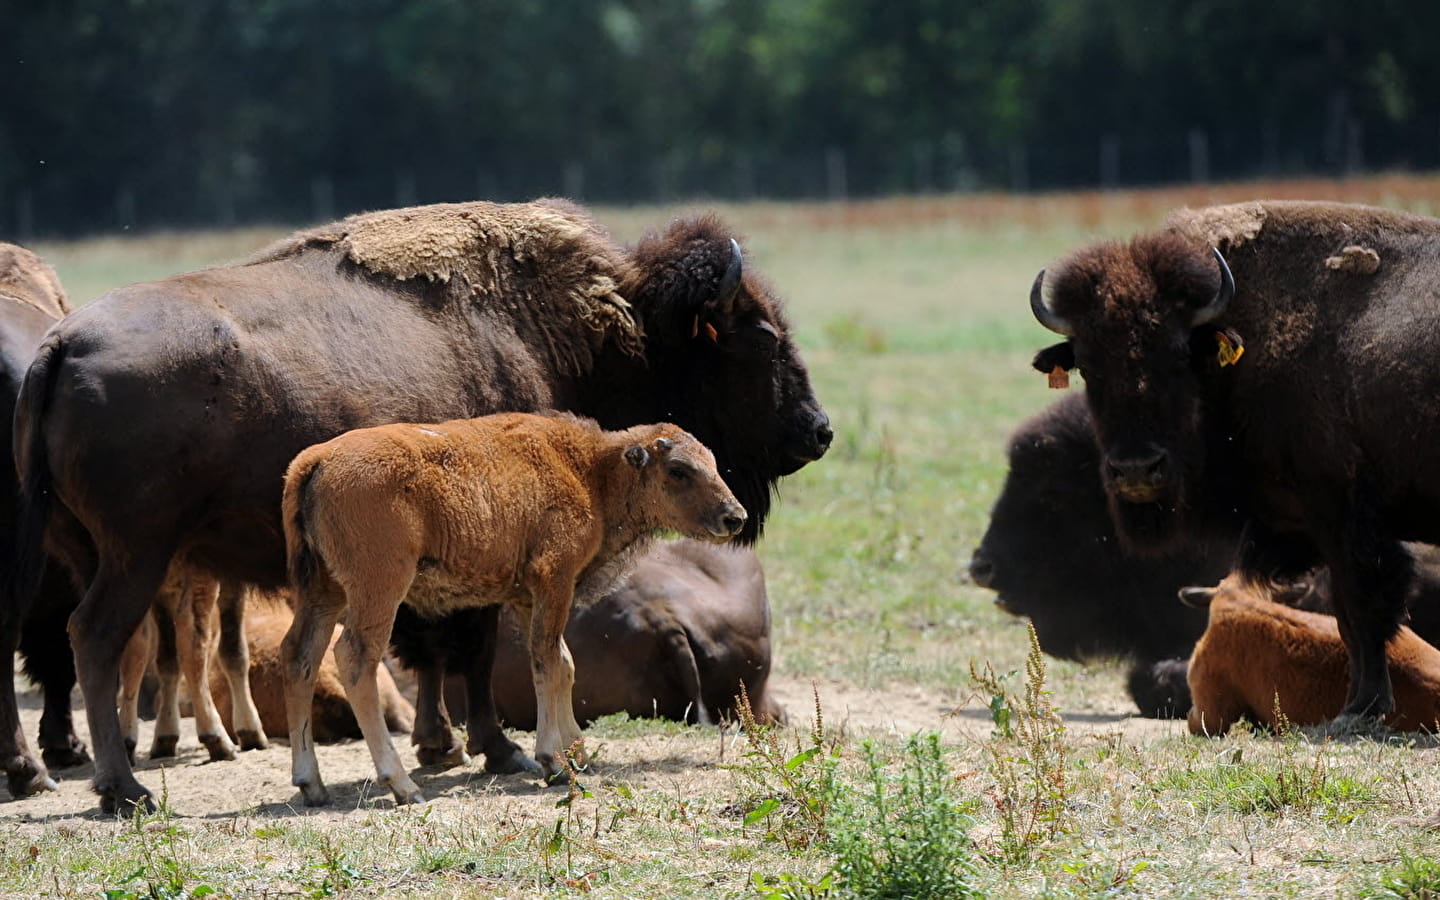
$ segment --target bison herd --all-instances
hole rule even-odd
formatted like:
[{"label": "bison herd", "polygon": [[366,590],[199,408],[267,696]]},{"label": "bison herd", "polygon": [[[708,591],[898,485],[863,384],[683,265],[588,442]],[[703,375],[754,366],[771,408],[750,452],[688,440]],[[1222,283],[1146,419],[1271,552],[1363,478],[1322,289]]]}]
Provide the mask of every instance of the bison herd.
[{"label": "bison herd", "polygon": [[[295,784],[308,804],[326,803],[313,744],[329,737],[364,736],[379,777],[401,803],[423,799],[389,738],[408,729],[422,764],[483,757],[487,771],[557,778],[585,760],[580,723],[615,710],[708,722],[732,715],[743,691],[761,723],[784,718],[768,696],[769,614],[761,571],[748,546],[760,537],[777,481],[824,455],[833,436],[773,291],[747,267],[736,235],[715,216],[689,217],[622,247],[579,206],[545,199],[530,204],[448,204],[369,213],[296,233],[242,262],[115,290],[73,313],[52,271],[26,250],[0,244],[0,350],[15,466],[0,545],[7,586],[0,616],[0,658],[13,667],[17,651],[45,698],[37,756],[21,730],[12,672],[0,672],[0,760],[15,798],[54,786],[49,772],[88,758],[71,722],[69,695],[77,680],[85,698],[102,810],[118,813],[153,802],[131,771],[141,674],[152,659],[160,677],[155,754],[174,753],[179,672],[189,680],[199,737],[216,759],[288,732]],[[1130,692],[1144,715],[1187,716],[1193,733],[1220,734],[1236,721],[1436,729],[1440,708],[1440,554],[1433,510],[1440,501],[1440,415],[1429,412],[1440,382],[1430,354],[1440,320],[1440,220],[1342,204],[1260,202],[1176,212],[1160,231],[1080,249],[1036,277],[1028,302],[1036,320],[1065,339],[1034,358],[1056,387],[1079,369],[1085,395],[1067,397],[1017,428],[1009,446],[1009,473],[968,573],[1005,611],[1032,620],[1043,651],[1062,658],[1128,658]],[[505,736],[503,722],[537,731],[533,755]],[[386,654],[415,692],[413,709],[391,679]],[[667,528],[691,540],[654,541]]]}]

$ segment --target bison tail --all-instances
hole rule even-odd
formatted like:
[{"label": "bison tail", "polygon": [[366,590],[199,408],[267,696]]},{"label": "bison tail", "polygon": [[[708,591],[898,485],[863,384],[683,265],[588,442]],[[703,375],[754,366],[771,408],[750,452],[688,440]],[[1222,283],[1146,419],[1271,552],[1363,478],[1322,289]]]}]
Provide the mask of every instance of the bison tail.
[{"label": "bison tail", "polygon": [[38,591],[46,566],[45,539],[53,498],[49,454],[45,436],[45,418],[54,386],[64,360],[64,349],[57,337],[51,337],[43,342],[22,383],[15,408],[14,431],[15,462],[19,479],[19,495],[17,499],[15,556],[5,592],[7,612],[21,618],[29,608]]},{"label": "bison tail", "polygon": [[313,457],[303,454],[291,464],[286,474],[282,505],[283,526],[285,535],[289,579],[296,592],[305,592],[312,588],[320,569],[320,563],[307,529],[308,491],[310,483],[319,469],[319,461]]}]

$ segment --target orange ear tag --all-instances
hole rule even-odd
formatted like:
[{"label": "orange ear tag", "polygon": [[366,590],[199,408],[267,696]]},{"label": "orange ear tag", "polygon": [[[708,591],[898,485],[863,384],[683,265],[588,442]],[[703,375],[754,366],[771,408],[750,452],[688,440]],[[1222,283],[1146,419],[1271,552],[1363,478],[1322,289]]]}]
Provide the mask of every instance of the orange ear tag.
[{"label": "orange ear tag", "polygon": [[1243,343],[1237,334],[1230,330],[1216,331],[1217,353],[1216,358],[1220,367],[1224,367],[1238,363],[1244,352]]},{"label": "orange ear tag", "polygon": [[1048,380],[1048,386],[1052,389],[1067,389],[1070,384],[1068,371],[1057,364],[1047,376]]},{"label": "orange ear tag", "polygon": [[706,322],[704,325],[704,330],[707,337],[713,342],[718,342],[718,333],[713,324]]}]

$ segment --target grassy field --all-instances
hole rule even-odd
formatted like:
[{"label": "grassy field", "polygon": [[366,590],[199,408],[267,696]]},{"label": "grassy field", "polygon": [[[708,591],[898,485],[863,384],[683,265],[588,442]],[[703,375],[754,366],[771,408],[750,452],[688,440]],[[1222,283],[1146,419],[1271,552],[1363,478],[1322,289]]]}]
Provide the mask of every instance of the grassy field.
[{"label": "grassy field", "polygon": [[[997,612],[962,573],[1002,479],[1004,437],[1019,420],[1055,399],[1027,359],[1054,338],[1032,321],[1025,298],[1034,272],[1076,244],[1155,226],[1172,207],[1276,196],[1380,203],[1428,212],[1440,208],[1440,179],[1386,178],[1056,196],[919,198],[848,204],[727,206],[720,210],[746,233],[753,263],[778,286],[837,437],[829,456],[788,479],[762,545],[774,608],[777,668],[788,675],[884,691],[917,690],[972,712],[969,732],[947,731],[935,757],[907,734],[836,726],[812,734],[809,710],[791,708],[795,727],[764,740],[660,724],[605,721],[595,734],[619,747],[639,738],[679,759],[705,759],[699,780],[645,779],[628,768],[600,772],[584,793],[517,794],[481,807],[456,798],[418,810],[395,810],[383,799],[340,820],[250,815],[212,820],[161,815],[132,823],[27,821],[23,802],[0,808],[0,892],[27,897],[378,896],[837,897],[865,881],[859,860],[880,854],[914,870],[957,876],[879,896],[964,896],[965,887],[995,897],[1440,897],[1440,837],[1398,821],[1440,808],[1440,756],[1431,740],[1323,740],[1299,735],[1192,740],[1178,723],[1136,734],[1107,726],[1128,708],[1118,669],[1050,662],[1041,694],[1024,627]],[[80,303],[113,286],[242,256],[281,232],[251,229],[242,233],[146,236],[38,246]],[[600,210],[601,219],[627,240],[676,209]],[[983,713],[989,708],[1010,715],[1009,735]],[[717,764],[711,748],[728,740],[730,754]],[[999,674],[976,682],[973,666]],[[868,819],[886,805],[891,818]]]}]

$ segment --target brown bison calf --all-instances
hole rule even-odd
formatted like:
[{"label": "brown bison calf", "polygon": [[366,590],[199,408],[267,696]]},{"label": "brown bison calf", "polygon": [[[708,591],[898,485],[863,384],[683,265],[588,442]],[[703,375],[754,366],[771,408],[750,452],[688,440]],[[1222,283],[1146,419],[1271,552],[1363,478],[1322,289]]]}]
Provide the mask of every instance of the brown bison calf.
[{"label": "brown bison calf", "polygon": [[328,802],[309,729],[314,673],[342,611],[346,630],[335,651],[345,687],[377,768],[377,780],[391,788],[400,804],[424,799],[404,769],[382,721],[374,676],[402,601],[429,618],[469,607],[500,604],[522,607],[529,618],[529,647],[538,708],[536,759],[549,778],[564,772],[563,753],[581,738],[571,705],[574,665],[562,636],[573,604],[599,598],[621,577],[628,559],[662,528],[710,541],[727,541],[745,525],[745,513],[719,475],[711,452],[679,427],[662,423],[606,433],[588,419],[513,413],[432,425],[400,424],[352,431],[299,453],[286,472],[282,510],[291,578],[296,590],[296,618],[285,639],[293,781],[309,806]]},{"label": "brown bison calf", "polygon": [[[1188,677],[1193,703],[1187,723],[1192,734],[1222,735],[1241,718],[1275,728],[1280,715],[1294,725],[1314,725],[1336,718],[1346,701],[1348,658],[1335,617],[1293,608],[1266,598],[1264,590],[1251,587],[1233,573],[1213,589],[1188,589],[1181,594],[1187,603],[1209,606],[1209,624],[1191,656]],[[1395,709],[1383,717],[1384,724],[1402,731],[1435,731],[1440,720],[1440,652],[1405,626],[1385,645],[1390,676],[1394,689]]]}]

